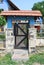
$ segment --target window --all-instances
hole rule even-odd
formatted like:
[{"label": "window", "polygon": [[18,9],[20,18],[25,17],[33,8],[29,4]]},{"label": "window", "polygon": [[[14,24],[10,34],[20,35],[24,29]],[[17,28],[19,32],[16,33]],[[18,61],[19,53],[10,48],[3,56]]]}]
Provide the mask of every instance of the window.
[{"label": "window", "polygon": [[4,1],[2,0],[0,0],[0,3]]}]

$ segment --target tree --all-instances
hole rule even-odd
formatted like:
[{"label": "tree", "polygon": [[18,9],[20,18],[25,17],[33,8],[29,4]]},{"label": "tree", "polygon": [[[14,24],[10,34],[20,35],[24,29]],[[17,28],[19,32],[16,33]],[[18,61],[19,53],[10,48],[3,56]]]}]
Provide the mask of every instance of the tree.
[{"label": "tree", "polygon": [[36,3],[35,3],[32,8],[32,10],[37,10],[41,11],[41,12],[44,18],[44,1]]},{"label": "tree", "polygon": [[5,20],[4,16],[0,16],[0,26],[4,26],[6,23],[6,18]]},{"label": "tree", "polygon": [[[33,5],[32,10],[38,10],[42,13],[43,19],[43,25],[44,23],[44,1],[40,1],[42,2],[38,2]],[[44,35],[44,33],[41,32],[40,36],[41,35],[42,36],[43,35],[44,37],[43,33]]]},{"label": "tree", "polygon": [[[0,32],[2,31],[2,27],[4,29],[3,25],[4,26],[6,24],[6,20],[4,16],[0,16]],[[0,33],[0,40],[4,40],[5,38],[5,33],[2,34]],[[2,9],[0,9],[0,14],[2,11]]]},{"label": "tree", "polygon": [[0,31],[6,23],[6,20],[4,16],[0,16]]},{"label": "tree", "polygon": [[4,9],[0,9],[0,14],[3,10]]},{"label": "tree", "polygon": [[[6,20],[4,16],[0,16],[0,27],[5,25],[6,24]],[[0,9],[0,14],[3,10],[4,9]]]}]

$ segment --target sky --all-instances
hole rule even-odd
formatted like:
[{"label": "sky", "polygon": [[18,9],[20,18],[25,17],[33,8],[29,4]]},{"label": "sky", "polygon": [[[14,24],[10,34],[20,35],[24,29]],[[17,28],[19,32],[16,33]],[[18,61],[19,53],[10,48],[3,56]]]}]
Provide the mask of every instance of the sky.
[{"label": "sky", "polygon": [[33,8],[34,3],[35,3],[39,2],[44,1],[44,0],[11,0],[19,9],[24,10],[31,10],[32,6]]}]

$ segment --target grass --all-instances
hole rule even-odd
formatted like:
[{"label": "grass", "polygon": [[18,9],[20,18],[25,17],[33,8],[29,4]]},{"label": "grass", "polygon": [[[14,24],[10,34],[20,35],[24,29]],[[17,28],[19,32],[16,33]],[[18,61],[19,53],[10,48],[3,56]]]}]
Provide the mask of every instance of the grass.
[{"label": "grass", "polygon": [[11,60],[11,56],[12,55],[9,54],[5,55],[5,56],[0,58],[0,65],[17,65],[17,63],[16,62]]},{"label": "grass", "polygon": [[[40,53],[38,54],[34,54],[31,56],[30,57],[28,61],[26,62],[22,62],[23,63],[25,65],[31,65],[36,62],[37,63],[44,64],[44,53]],[[11,54],[8,54],[3,57],[0,57],[0,65],[18,65],[18,64],[19,63],[19,64],[22,65],[18,62],[14,61],[11,60]]]},{"label": "grass", "polygon": [[27,62],[26,61],[25,65],[32,65],[33,63],[37,63],[44,64],[44,53],[38,53],[40,54],[35,54],[31,56]]}]

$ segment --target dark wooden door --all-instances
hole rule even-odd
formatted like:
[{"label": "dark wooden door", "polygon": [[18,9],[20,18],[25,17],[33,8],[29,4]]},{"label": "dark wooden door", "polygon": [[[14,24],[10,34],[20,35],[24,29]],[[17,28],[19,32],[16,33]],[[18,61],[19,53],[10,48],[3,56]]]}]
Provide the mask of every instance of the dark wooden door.
[{"label": "dark wooden door", "polygon": [[27,49],[28,47],[28,23],[15,23],[14,26],[14,30],[15,42],[15,47],[13,48],[18,48],[19,50],[19,48],[23,49]]}]

